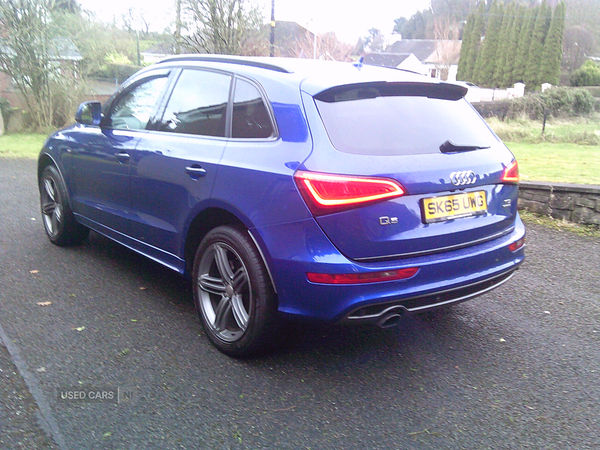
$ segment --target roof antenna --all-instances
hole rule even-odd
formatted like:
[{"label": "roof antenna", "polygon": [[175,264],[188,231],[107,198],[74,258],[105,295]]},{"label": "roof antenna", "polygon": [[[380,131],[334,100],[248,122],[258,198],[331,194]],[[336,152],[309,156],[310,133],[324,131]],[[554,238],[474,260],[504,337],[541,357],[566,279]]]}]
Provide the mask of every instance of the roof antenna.
[{"label": "roof antenna", "polygon": [[358,62],[356,62],[353,64],[356,68],[360,70],[364,65],[364,56],[361,56]]}]

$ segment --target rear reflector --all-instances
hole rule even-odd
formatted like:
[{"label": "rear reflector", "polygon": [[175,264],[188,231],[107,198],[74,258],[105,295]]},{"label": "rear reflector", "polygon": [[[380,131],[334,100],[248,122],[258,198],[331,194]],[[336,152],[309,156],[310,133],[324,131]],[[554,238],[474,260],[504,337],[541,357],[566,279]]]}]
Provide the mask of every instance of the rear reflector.
[{"label": "rear reflector", "polygon": [[522,238],[515,242],[509,245],[509,247],[508,247],[511,252],[514,252],[520,249],[525,243],[525,237],[522,237]]},{"label": "rear reflector", "polygon": [[411,278],[418,272],[419,268],[417,267],[387,271],[364,273],[338,274],[307,273],[307,279],[311,282],[321,284],[357,284],[381,282],[405,279]]},{"label": "rear reflector", "polygon": [[519,181],[519,175],[518,164],[516,160],[514,160],[509,166],[505,168],[502,180],[507,183],[518,183]]},{"label": "rear reflector", "polygon": [[335,212],[355,207],[364,204],[399,197],[405,194],[405,191],[399,183],[394,180],[385,178],[361,177],[301,171],[297,171],[294,176],[297,185],[308,206],[315,215]]}]

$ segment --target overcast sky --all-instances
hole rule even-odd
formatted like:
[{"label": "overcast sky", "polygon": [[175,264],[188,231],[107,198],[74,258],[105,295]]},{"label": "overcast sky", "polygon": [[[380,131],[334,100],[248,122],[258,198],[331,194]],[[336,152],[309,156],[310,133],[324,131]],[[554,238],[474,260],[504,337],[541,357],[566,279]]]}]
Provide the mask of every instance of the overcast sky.
[{"label": "overcast sky", "polygon": [[[391,34],[395,18],[412,16],[416,11],[428,8],[431,0],[365,0],[361,1],[335,0],[275,0],[275,20],[294,21],[318,33],[334,31],[340,40],[353,44],[357,42],[358,38],[367,35],[369,28],[376,28],[386,34]],[[168,0],[164,2],[154,2],[146,0],[80,0],[80,4],[86,9],[93,11],[101,21],[111,22],[114,16],[119,24],[121,15],[131,7],[141,11],[153,30],[162,31],[174,21],[175,0]],[[271,0],[257,0],[264,8],[264,14],[267,21],[270,17]]]}]

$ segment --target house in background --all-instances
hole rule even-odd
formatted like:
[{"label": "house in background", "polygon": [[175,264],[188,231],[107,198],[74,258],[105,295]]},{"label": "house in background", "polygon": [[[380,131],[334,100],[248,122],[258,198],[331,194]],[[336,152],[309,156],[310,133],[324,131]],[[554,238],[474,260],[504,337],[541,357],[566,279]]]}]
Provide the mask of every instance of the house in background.
[{"label": "house in background", "polygon": [[[67,38],[62,37],[58,37],[51,40],[48,50],[48,68],[53,77],[64,77],[73,80],[79,79],[79,65],[83,58],[74,43]],[[9,101],[11,107],[23,109],[25,106],[25,102],[14,81],[8,74],[0,71],[0,97]]]},{"label": "house in background", "polygon": [[399,40],[386,48],[385,53],[379,54],[386,56],[379,59],[371,54],[364,58],[367,63],[367,57],[375,61],[383,61],[387,59],[389,63],[388,67],[400,67],[396,64],[392,65],[396,60],[389,55],[396,55],[399,57],[412,54],[423,66],[423,71],[417,70],[419,73],[423,73],[431,77],[446,81],[456,81],[456,76],[458,68],[458,61],[462,42],[453,40],[431,40],[406,39]]},{"label": "house in background", "polygon": [[80,63],[83,59],[76,46],[70,39],[62,37],[58,37],[53,39],[48,51],[48,58],[55,77],[57,75],[74,79],[78,79],[80,75]]},{"label": "house in background", "polygon": [[365,56],[364,60],[364,64],[387,67],[392,67],[409,71],[425,75],[429,75],[429,70],[413,53],[402,53],[398,54],[394,53],[370,53]]}]

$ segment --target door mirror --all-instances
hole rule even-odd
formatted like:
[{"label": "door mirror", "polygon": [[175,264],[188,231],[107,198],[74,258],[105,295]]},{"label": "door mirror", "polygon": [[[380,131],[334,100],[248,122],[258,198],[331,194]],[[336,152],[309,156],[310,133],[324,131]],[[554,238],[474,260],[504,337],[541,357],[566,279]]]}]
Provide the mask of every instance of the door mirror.
[{"label": "door mirror", "polygon": [[88,101],[81,104],[78,109],[75,116],[75,120],[79,123],[87,125],[99,126],[102,118],[101,107],[101,103],[94,101]]}]

